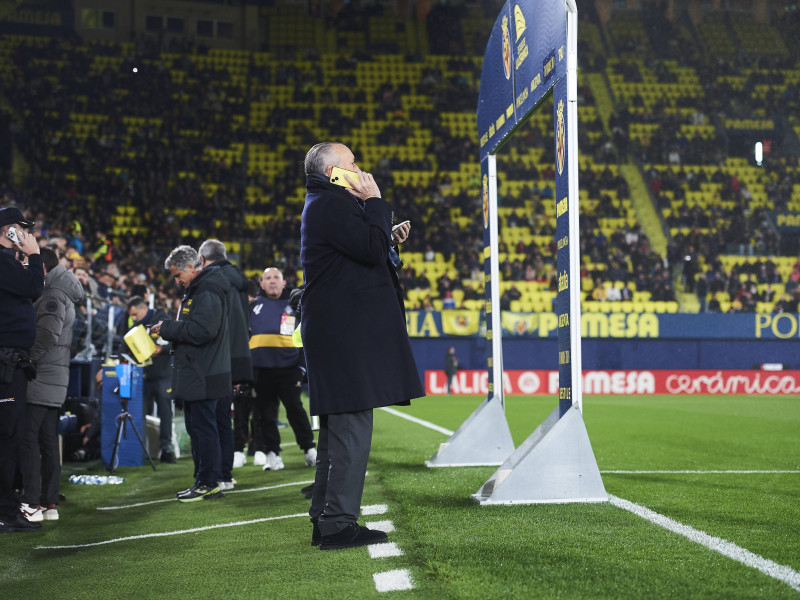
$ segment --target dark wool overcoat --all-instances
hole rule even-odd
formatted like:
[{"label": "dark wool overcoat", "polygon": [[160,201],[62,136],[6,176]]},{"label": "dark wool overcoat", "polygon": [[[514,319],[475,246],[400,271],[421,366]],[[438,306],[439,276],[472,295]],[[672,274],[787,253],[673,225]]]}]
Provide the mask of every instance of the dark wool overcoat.
[{"label": "dark wool overcoat", "polygon": [[389,245],[392,216],[392,205],[380,198],[368,198],[363,206],[343,188],[330,184],[324,176],[312,173],[307,180],[307,193],[301,223],[301,257],[305,286],[301,301],[301,330],[308,371],[311,414],[317,415],[359,411],[388,405],[407,404],[410,399],[425,396],[408,338],[399,280],[389,259]]}]

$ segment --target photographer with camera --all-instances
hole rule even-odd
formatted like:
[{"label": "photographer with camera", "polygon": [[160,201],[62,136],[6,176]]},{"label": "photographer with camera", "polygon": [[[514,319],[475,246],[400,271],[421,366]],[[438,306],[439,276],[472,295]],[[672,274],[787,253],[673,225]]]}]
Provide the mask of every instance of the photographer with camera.
[{"label": "photographer with camera", "polygon": [[[13,488],[18,452],[26,408],[27,382],[36,375],[28,354],[36,338],[36,314],[33,302],[41,296],[44,284],[44,272],[38,244],[33,235],[23,230],[33,228],[34,222],[27,220],[16,206],[0,208],[0,533],[23,532],[41,529],[41,524],[28,521],[22,514]],[[28,258],[27,269],[17,258],[18,252]]]},{"label": "photographer with camera", "polygon": [[279,269],[271,267],[262,272],[261,285],[264,295],[257,298],[252,305],[250,315],[250,347],[256,378],[255,389],[254,418],[263,438],[264,448],[257,449],[267,454],[264,470],[278,470],[284,468],[281,452],[278,424],[279,401],[283,403],[289,423],[294,432],[297,444],[304,451],[306,466],[313,467],[316,463],[316,451],[310,420],[301,402],[301,389],[306,370],[302,350],[293,345],[292,336],[297,325],[295,312],[289,302],[289,295],[283,275]]},{"label": "photographer with camera", "polygon": [[27,393],[27,407],[23,437],[19,452],[24,491],[22,498],[22,512],[30,521],[57,520],[59,516],[57,508],[61,465],[58,435],[59,413],[65,401],[70,373],[70,355],[76,304],[84,299],[83,287],[72,272],[59,262],[59,256],[53,248],[45,247],[40,249],[45,271],[44,291],[34,305],[36,310],[36,337],[29,354],[37,367],[37,378],[29,383]]}]

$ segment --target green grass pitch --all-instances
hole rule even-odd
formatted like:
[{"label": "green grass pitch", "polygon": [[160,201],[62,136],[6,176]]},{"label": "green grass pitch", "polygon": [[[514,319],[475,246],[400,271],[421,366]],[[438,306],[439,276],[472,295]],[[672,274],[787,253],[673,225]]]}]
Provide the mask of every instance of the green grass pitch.
[{"label": "green grass pitch", "polygon": [[[0,588],[7,599],[77,598],[431,598],[797,598],[800,594],[792,586],[609,503],[480,507],[469,498],[495,472],[493,467],[427,469],[423,463],[448,436],[377,409],[373,445],[363,505],[386,505],[385,514],[362,517],[361,522],[391,521],[395,555],[372,558],[367,548],[324,552],[310,546],[311,526],[305,514],[309,505],[298,490],[314,477],[296,445],[284,446],[285,470],[267,473],[251,464],[236,470],[237,490],[218,500],[180,505],[173,495],[191,483],[191,459],[183,456],[177,465],[117,469],[127,479],[122,485],[88,486],[67,483],[68,474],[89,472],[86,465],[66,464],[59,522],[45,522],[43,532],[0,536]],[[786,568],[790,574],[800,572],[800,404],[795,396],[623,397],[597,396],[584,398],[584,418],[607,492],[724,540]],[[420,399],[401,411],[454,431],[484,398],[443,396]],[[520,444],[557,404],[553,398],[508,396],[505,410],[516,446]],[[378,593],[374,574],[407,570],[414,589]],[[641,471],[699,471],[695,473],[645,473]],[[283,429],[284,442],[293,441],[290,430]]]}]

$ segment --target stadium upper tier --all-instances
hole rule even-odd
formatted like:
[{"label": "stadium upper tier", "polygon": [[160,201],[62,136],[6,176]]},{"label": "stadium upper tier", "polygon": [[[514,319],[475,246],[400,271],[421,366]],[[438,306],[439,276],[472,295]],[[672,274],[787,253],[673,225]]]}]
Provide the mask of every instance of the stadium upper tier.
[{"label": "stadium upper tier", "polygon": [[[372,171],[401,218],[412,220],[412,235],[403,249],[408,307],[483,305],[483,235],[475,111],[485,39],[494,20],[471,10],[446,34],[406,21],[385,17],[369,19],[364,31],[335,31],[324,22],[277,10],[269,20],[268,52],[190,47],[181,52],[163,51],[145,39],[132,43],[99,43],[16,35],[0,36],[0,77],[18,151],[14,167],[18,195],[47,216],[55,230],[78,218],[91,240],[95,231],[111,234],[120,255],[155,240],[160,249],[213,237],[223,239],[250,275],[260,273],[266,263],[282,265],[299,279],[299,222],[305,194],[302,161],[306,150],[319,140],[339,140],[352,147],[362,168]],[[778,238],[768,219],[770,211],[800,212],[800,105],[800,72],[786,28],[711,17],[701,25],[671,24],[668,36],[650,27],[647,14],[627,12],[605,24],[583,19],[580,24],[579,129],[584,310],[604,310],[604,289],[629,287],[634,295],[620,310],[671,312],[698,310],[694,290],[697,275],[718,264],[731,267],[721,256],[731,254],[788,255],[778,271],[781,286],[787,284],[798,255],[797,241]],[[498,158],[501,269],[508,310],[547,311],[552,310],[555,206],[551,107],[545,106],[510,140]],[[760,167],[740,152],[741,140],[753,132],[773,141]],[[441,54],[443,35],[459,53]],[[731,285],[719,298],[730,303],[738,291]],[[752,309],[769,311],[775,306],[763,301]],[[740,43],[755,37],[766,44]],[[694,265],[681,258],[694,253]]]}]

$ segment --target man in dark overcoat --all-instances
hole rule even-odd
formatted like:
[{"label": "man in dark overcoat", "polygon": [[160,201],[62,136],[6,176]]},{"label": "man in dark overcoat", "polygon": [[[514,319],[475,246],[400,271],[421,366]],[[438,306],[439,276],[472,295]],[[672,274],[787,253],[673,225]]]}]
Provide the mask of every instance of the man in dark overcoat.
[{"label": "man in dark overcoat", "polygon": [[[307,193],[301,223],[301,258],[306,286],[301,299],[301,330],[307,364],[311,414],[320,416],[317,468],[310,513],[313,526],[312,543],[326,549],[353,547],[385,541],[386,534],[357,525],[372,435],[372,409],[378,407],[408,403],[410,399],[425,396],[408,338],[399,279],[395,271],[399,258],[391,245],[405,241],[411,224],[405,224],[392,234],[393,208],[382,196],[372,174],[360,171],[350,150],[342,144],[325,142],[314,146],[306,156]],[[334,166],[358,173],[357,179],[345,176],[352,188],[339,187],[329,181]]]}]

